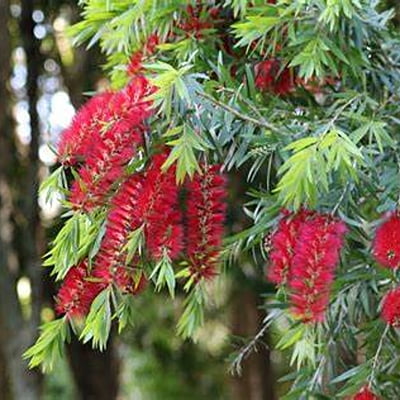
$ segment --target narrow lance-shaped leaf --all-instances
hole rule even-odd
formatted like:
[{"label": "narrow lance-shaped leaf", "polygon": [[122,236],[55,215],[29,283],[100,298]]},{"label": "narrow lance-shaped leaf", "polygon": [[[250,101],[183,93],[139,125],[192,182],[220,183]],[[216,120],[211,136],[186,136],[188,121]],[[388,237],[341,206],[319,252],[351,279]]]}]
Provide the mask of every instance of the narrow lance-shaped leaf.
[{"label": "narrow lance-shaped leaf", "polygon": [[35,344],[23,353],[23,358],[29,361],[29,368],[33,368],[41,365],[43,372],[50,372],[53,368],[55,364],[64,354],[64,343],[69,341],[70,337],[70,332],[67,317],[55,320],[43,324],[40,328],[41,333]]}]

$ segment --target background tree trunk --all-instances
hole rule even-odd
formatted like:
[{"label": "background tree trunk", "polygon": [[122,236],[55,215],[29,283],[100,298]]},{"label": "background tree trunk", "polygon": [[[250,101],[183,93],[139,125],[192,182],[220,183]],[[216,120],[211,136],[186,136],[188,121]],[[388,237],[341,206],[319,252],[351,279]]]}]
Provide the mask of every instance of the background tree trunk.
[{"label": "background tree trunk", "polygon": [[[275,400],[273,375],[270,360],[270,353],[268,347],[268,337],[264,337],[263,341],[265,345],[259,344],[257,351],[253,351],[246,360],[243,361],[242,368],[242,375],[232,377],[231,393],[233,400]],[[232,335],[242,337],[254,337],[262,327],[262,322],[265,315],[265,311],[259,309],[260,305],[260,294],[249,288],[236,288],[233,293],[231,313]]]},{"label": "background tree trunk", "polygon": [[[27,371],[26,364],[21,357],[24,350],[32,343],[34,333],[36,329],[37,319],[24,320],[16,291],[16,283],[25,265],[20,265],[15,246],[15,234],[18,229],[15,216],[18,215],[18,197],[16,193],[19,188],[25,188],[26,181],[24,176],[19,174],[20,170],[20,165],[16,155],[14,128],[11,116],[11,109],[12,101],[8,86],[11,68],[11,44],[9,30],[9,0],[0,0],[0,142],[0,333],[1,360],[6,363],[1,367],[8,379],[9,389],[5,388],[5,393],[9,393],[11,398],[17,400],[36,400],[40,398],[40,376],[36,371]],[[25,240],[29,241],[26,248],[35,249],[36,245],[36,235],[26,235]],[[25,258],[29,270],[38,263],[36,259],[31,258],[35,252],[30,251],[29,256]],[[30,217],[38,211],[25,209]],[[35,199],[31,199],[31,205],[36,203]],[[36,224],[32,227],[36,230]],[[38,310],[38,306],[32,308]]]}]

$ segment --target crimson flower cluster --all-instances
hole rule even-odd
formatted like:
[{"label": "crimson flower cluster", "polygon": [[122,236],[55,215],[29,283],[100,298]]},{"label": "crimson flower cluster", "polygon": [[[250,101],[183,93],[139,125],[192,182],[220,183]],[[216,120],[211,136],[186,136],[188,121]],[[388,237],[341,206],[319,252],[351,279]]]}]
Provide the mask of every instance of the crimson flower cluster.
[{"label": "crimson flower cluster", "polygon": [[87,314],[94,299],[101,290],[101,286],[87,279],[89,276],[88,266],[86,261],[83,261],[76,266],[71,268],[68,272],[58,293],[56,303],[56,309],[57,313],[66,315],[71,318],[76,317],[81,317]]},{"label": "crimson flower cluster", "polygon": [[151,34],[147,39],[142,49],[138,50],[131,55],[130,61],[128,65],[127,70],[129,76],[134,76],[142,71],[143,67],[142,63],[145,58],[151,56],[156,50],[157,45],[160,43],[160,37],[156,34]]},{"label": "crimson flower cluster", "polygon": [[353,400],[381,400],[366,386],[365,385],[353,398]]},{"label": "crimson flower cluster", "polygon": [[[226,197],[225,178],[219,172],[220,166],[216,165],[212,166],[202,165],[203,172],[195,175],[192,180],[186,182],[185,189],[187,193],[186,216],[184,220],[179,204],[180,190],[176,183],[174,166],[163,173],[162,168],[170,152],[164,149],[161,153],[154,155],[145,170],[123,178],[111,199],[106,221],[106,229],[98,252],[89,269],[87,260],[83,261],[77,266],[70,269],[59,291],[57,298],[57,312],[72,318],[86,315],[94,298],[108,286],[115,285],[124,293],[135,295],[141,292],[147,285],[147,279],[139,263],[139,256],[135,255],[128,260],[127,245],[132,234],[141,229],[146,246],[146,256],[155,263],[165,256],[172,260],[178,259],[185,247],[187,257],[190,263],[190,273],[195,282],[214,276],[222,239]],[[187,234],[187,241],[185,246],[183,236],[184,228]],[[186,221],[185,227],[182,220]]]},{"label": "crimson flower cluster", "polygon": [[[388,214],[386,219],[384,221],[376,230],[372,248],[373,255],[377,262],[384,267],[392,269],[397,269],[400,265],[400,214],[397,210]],[[400,327],[400,287],[391,290],[384,296],[382,305],[381,318],[387,323],[395,327]]]},{"label": "crimson flower cluster", "polygon": [[329,303],[330,290],[334,277],[335,268],[339,261],[339,256],[343,243],[343,237],[347,230],[345,224],[340,220],[334,218],[330,215],[302,209],[296,213],[284,212],[276,230],[271,239],[270,263],[268,267],[268,276],[274,283],[287,285],[290,295],[290,299],[293,313],[304,322],[315,322],[323,320],[325,311]]},{"label": "crimson flower cluster", "polygon": [[383,223],[377,228],[373,242],[373,255],[377,261],[379,263],[383,266],[389,268],[398,268],[400,265],[400,242],[399,238],[400,232],[400,215],[397,211],[389,214]]},{"label": "crimson flower cluster", "polygon": [[154,90],[145,77],[139,75],[132,79],[130,83],[122,90],[115,92],[107,92],[94,97],[78,112],[71,125],[62,135],[58,148],[60,161],[65,165],[79,165],[78,172],[79,179],[75,180],[72,186],[69,200],[74,208],[89,211],[95,207],[104,204],[116,180],[123,176],[125,166],[137,152],[137,148],[142,144],[142,137],[146,130],[144,122],[151,114],[151,103],[145,98]]},{"label": "crimson flower cluster", "polygon": [[386,323],[395,327],[400,327],[400,287],[389,291],[385,296],[383,300],[381,316]]},{"label": "crimson flower cluster", "polygon": [[[61,286],[56,301],[56,311],[71,318],[86,316],[95,297],[110,285],[115,285],[123,293],[137,295],[147,286],[148,281],[141,265],[141,255],[150,262],[156,263],[165,257],[173,261],[185,254],[190,263],[190,272],[194,281],[214,276],[222,239],[226,197],[225,178],[220,172],[220,165],[201,165],[202,172],[198,173],[181,188],[176,185],[176,169],[174,165],[164,172],[162,168],[169,155],[169,149],[158,147],[158,152],[148,159],[145,168],[134,173],[128,173],[128,164],[141,154],[140,149],[147,131],[146,124],[152,113],[152,103],[147,97],[156,90],[143,75],[139,74],[143,57],[152,53],[158,43],[158,36],[152,35],[142,49],[133,55],[128,70],[131,79],[127,86],[118,91],[108,91],[94,96],[78,111],[69,128],[62,133],[58,148],[60,162],[65,166],[77,169],[77,177],[71,184],[69,200],[74,211],[88,213],[97,208],[106,211],[105,231],[98,252],[91,261],[84,260],[69,270]],[[145,245],[141,254],[129,254],[130,240],[142,235]],[[180,190],[187,194],[186,215],[183,218]],[[184,230],[188,235],[184,242]]]},{"label": "crimson flower cluster", "polygon": [[268,279],[272,282],[279,285],[285,284],[288,282],[288,278],[292,275],[291,270],[292,262],[299,232],[300,229],[307,217],[311,216],[314,213],[303,209],[294,215],[286,210],[282,211],[282,217],[279,222],[277,231],[272,235],[271,242],[272,250],[269,257]]},{"label": "crimson flower cluster", "polygon": [[213,277],[216,273],[216,266],[221,245],[223,233],[226,208],[226,188],[225,190],[226,180],[219,172],[219,166],[209,166],[203,165],[204,175],[196,175],[193,180],[189,181],[186,186],[188,194],[187,203],[186,229],[187,245],[187,255],[190,262],[190,272],[196,282],[203,278],[208,279]]},{"label": "crimson flower cluster", "polygon": [[209,29],[213,28],[214,25],[212,20],[219,16],[219,10],[216,6],[206,10],[202,4],[195,5],[197,6],[188,5],[185,11],[186,17],[181,23],[177,24],[177,27],[186,33],[187,36],[193,35],[197,39],[203,38],[203,31]]},{"label": "crimson flower cluster", "polygon": [[260,62],[255,65],[255,85],[258,90],[265,92],[270,92],[276,95],[285,95],[291,92],[294,87],[293,72],[290,68],[283,66],[281,61],[276,58],[271,58]]}]

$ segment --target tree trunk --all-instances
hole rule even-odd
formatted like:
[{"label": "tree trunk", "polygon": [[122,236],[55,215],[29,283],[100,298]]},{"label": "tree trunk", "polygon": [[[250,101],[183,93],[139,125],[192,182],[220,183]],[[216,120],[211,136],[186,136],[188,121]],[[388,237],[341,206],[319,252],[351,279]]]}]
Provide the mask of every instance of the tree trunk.
[{"label": "tree trunk", "polygon": [[[231,393],[232,400],[275,400],[273,376],[271,368],[269,349],[265,346],[259,344],[257,351],[253,351],[246,360],[243,361],[242,370],[242,374],[232,378]],[[265,316],[265,312],[259,310],[260,302],[260,294],[251,289],[236,289],[233,296],[231,313],[232,313],[232,335],[246,338],[255,336],[262,326],[262,321]],[[264,343],[269,338],[263,337]]]},{"label": "tree trunk", "polygon": [[[15,190],[24,188],[24,182],[19,181],[18,168],[15,149],[13,125],[11,115],[12,100],[8,88],[10,73],[11,47],[9,29],[9,0],[0,0],[0,122],[0,336],[1,360],[6,363],[1,367],[9,383],[9,391],[7,387],[4,392],[10,394],[9,398],[17,400],[36,400],[40,398],[40,378],[37,372],[28,371],[25,363],[21,358],[22,353],[33,341],[33,327],[31,322],[23,319],[16,290],[16,282],[20,268],[17,255],[14,246],[14,236],[17,230],[14,222],[15,200]],[[28,239],[32,242],[35,237]]]},{"label": "tree trunk", "polygon": [[107,348],[104,352],[92,349],[90,344],[83,344],[74,337],[68,348],[68,355],[74,379],[80,394],[80,400],[112,400],[117,398],[119,387],[119,361],[115,353],[112,336]]}]

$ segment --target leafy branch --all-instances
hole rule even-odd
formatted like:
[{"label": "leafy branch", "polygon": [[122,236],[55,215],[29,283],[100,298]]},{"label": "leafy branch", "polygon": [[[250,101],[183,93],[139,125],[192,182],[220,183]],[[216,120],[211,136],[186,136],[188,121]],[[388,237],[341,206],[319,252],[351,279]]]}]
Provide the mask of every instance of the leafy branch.
[{"label": "leafy branch", "polygon": [[85,322],[85,325],[81,333],[80,338],[84,344],[91,340],[94,348],[99,348],[101,351],[105,349],[109,336],[111,328],[112,313],[111,312],[111,287],[110,287],[100,292],[91,305],[90,311]]},{"label": "leafy branch", "polygon": [[24,352],[23,357],[25,360],[29,360],[29,368],[33,368],[40,365],[44,373],[45,372],[50,372],[53,368],[55,363],[63,356],[64,350],[64,343],[70,340],[70,333],[67,318],[63,318],[54,320],[43,324],[40,328],[41,333],[35,344]]}]

